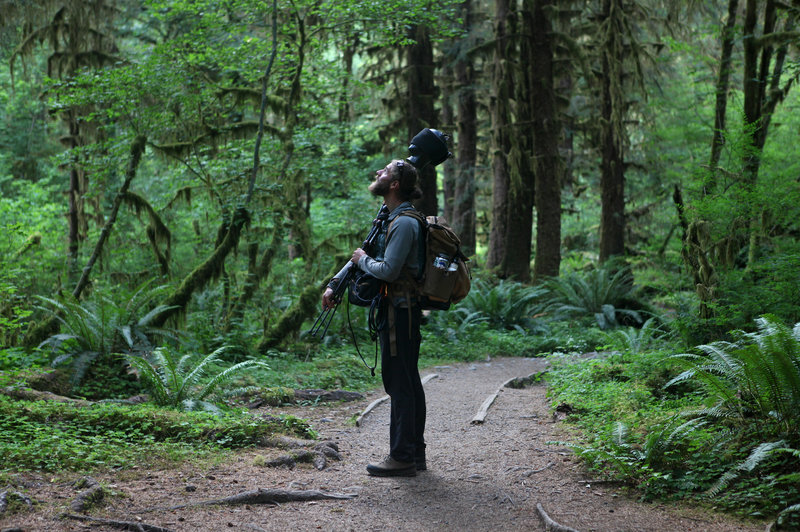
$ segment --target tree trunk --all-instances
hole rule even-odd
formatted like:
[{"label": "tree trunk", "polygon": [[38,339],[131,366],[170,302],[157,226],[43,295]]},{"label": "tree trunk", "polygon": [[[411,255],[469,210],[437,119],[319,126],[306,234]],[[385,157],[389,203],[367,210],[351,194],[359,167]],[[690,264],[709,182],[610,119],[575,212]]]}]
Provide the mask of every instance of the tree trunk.
[{"label": "tree trunk", "polygon": [[[462,39],[455,66],[455,74],[458,88],[457,111],[457,145],[455,186],[453,204],[452,226],[461,239],[461,249],[464,254],[470,256],[475,253],[475,168],[477,157],[477,101],[475,89],[475,79],[472,61],[464,48],[468,48],[470,41]],[[463,28],[469,32],[472,22],[472,0],[466,0],[462,5]]]},{"label": "tree trunk", "polygon": [[[68,211],[67,215],[68,225],[67,243],[68,251],[68,266],[67,271],[70,279],[74,280],[73,276],[78,274],[78,255],[83,232],[81,230],[83,210],[83,193],[80,172],[77,161],[73,160],[70,165],[68,195]],[[73,153],[72,157],[76,157],[75,150],[79,144],[79,137],[80,131],[77,119],[74,115],[74,111],[69,111],[67,120],[69,131],[69,149]]]},{"label": "tree trunk", "polygon": [[[409,142],[418,133],[425,127],[436,128],[438,119],[434,106],[436,95],[432,44],[426,26],[412,26],[408,35],[416,43],[408,47],[408,93],[406,117]],[[428,165],[419,172],[420,184],[424,197],[416,203],[416,207],[426,215],[438,215],[437,183],[435,167]]]},{"label": "tree trunk", "polygon": [[561,170],[558,150],[559,134],[561,129],[555,102],[553,63],[552,27],[548,17],[548,12],[552,6],[552,0],[526,0],[526,4],[531,4],[532,18],[530,29],[533,58],[531,65],[535,70],[532,80],[534,159],[536,183],[535,188],[535,205],[537,214],[536,251],[534,266],[534,280],[538,281],[544,278],[558,276],[560,265],[561,227]]},{"label": "tree trunk", "polygon": [[703,188],[703,196],[712,193],[716,187],[716,175],[717,169],[725,141],[726,113],[732,57],[735,33],[736,15],[738,8],[738,0],[729,0],[727,21],[722,33],[722,47],[716,89],[715,118],[708,173]]},{"label": "tree trunk", "polygon": [[[501,275],[524,283],[530,280],[532,248],[533,214],[535,179],[531,162],[534,155],[532,124],[534,103],[532,99],[532,90],[534,74],[527,66],[532,64],[533,58],[532,43],[527,39],[515,39],[520,46],[511,53],[516,53],[512,96],[512,134],[510,138],[510,151],[507,158],[509,173],[509,193],[505,267]],[[522,23],[518,24],[515,16],[508,35],[519,35],[519,27],[530,27],[531,13],[526,2],[523,2]]]},{"label": "tree trunk", "polygon": [[602,51],[601,98],[601,215],[599,260],[603,262],[616,255],[624,255],[625,210],[625,181],[623,161],[623,149],[625,102],[623,87],[623,56],[624,50],[622,20],[624,14],[621,0],[604,0],[603,21],[607,28],[604,35],[604,47]]},{"label": "tree trunk", "polygon": [[510,184],[507,158],[510,148],[509,130],[511,121],[510,102],[513,75],[510,69],[510,63],[515,41],[508,36],[513,33],[514,15],[509,5],[509,0],[495,0],[495,12],[494,31],[495,43],[492,74],[493,86],[489,105],[490,109],[492,136],[492,171],[493,175],[492,196],[492,214],[487,262],[487,268],[497,270],[502,277],[505,269],[507,248],[509,193]]},{"label": "tree trunk", "polygon": [[[442,91],[441,118],[441,129],[445,132],[452,132],[455,128],[454,124],[455,120],[452,102],[454,97],[453,93],[454,85],[454,74],[452,66],[452,62],[449,57],[445,57],[442,62],[442,67],[439,85]],[[456,182],[456,177],[453,161],[449,159],[441,166],[443,176],[442,181],[443,205],[442,210],[444,218],[453,225]],[[457,145],[460,140],[457,138]]]}]

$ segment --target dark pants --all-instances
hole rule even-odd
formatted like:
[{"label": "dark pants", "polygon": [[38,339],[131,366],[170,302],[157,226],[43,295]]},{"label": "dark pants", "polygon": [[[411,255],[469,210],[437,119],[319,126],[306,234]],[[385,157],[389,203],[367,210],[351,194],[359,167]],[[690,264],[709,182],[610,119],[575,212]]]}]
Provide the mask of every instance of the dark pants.
[{"label": "dark pants", "polygon": [[418,362],[421,339],[420,330],[420,308],[411,308],[411,325],[409,329],[409,312],[407,308],[394,308],[394,326],[396,338],[396,356],[391,355],[389,330],[383,330],[380,334],[382,377],[385,390],[391,399],[390,428],[390,456],[396,460],[404,462],[414,462],[416,457],[424,457],[424,433],[426,414],[425,396],[418,369]]}]

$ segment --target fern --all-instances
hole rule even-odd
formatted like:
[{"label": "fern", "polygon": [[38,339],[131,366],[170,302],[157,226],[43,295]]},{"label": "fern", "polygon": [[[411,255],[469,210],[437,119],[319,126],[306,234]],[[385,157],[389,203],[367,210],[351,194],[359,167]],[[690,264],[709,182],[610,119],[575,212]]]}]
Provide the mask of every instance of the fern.
[{"label": "fern", "polygon": [[546,291],[541,288],[527,287],[519,283],[503,280],[494,285],[482,280],[476,280],[468,297],[459,304],[459,309],[466,309],[467,314],[478,313],[491,328],[527,332],[535,325],[533,316],[543,311],[544,307],[538,303]]},{"label": "fern", "polygon": [[771,456],[776,449],[782,448],[786,443],[782,440],[778,441],[761,443],[754,448],[746,459],[738,464],[722,475],[722,477],[709,489],[708,493],[713,496],[724,490],[731,482],[737,478],[744,472],[751,472],[770,456]]},{"label": "fern", "polygon": [[[723,411],[734,415],[740,423],[750,425],[765,438],[782,438],[794,443],[800,441],[800,385],[800,325],[790,329],[773,316],[766,315],[756,321],[758,331],[751,333],[737,333],[740,338],[737,342],[721,341],[697,347],[704,355],[685,354],[675,355],[670,359],[687,369],[666,384],[666,388],[693,378],[705,384],[712,398],[717,400],[715,415],[718,419]],[[698,415],[710,415],[706,412]]]},{"label": "fern", "polygon": [[561,317],[572,317],[589,316],[593,317],[601,329],[609,329],[617,326],[623,316],[630,321],[639,324],[643,322],[640,312],[625,307],[633,298],[633,284],[630,272],[628,268],[616,269],[614,265],[605,265],[599,268],[583,273],[577,272],[548,280],[545,284],[547,291],[547,310]]},{"label": "fern", "polygon": [[212,366],[220,361],[220,356],[228,347],[224,346],[207,355],[196,364],[192,363],[193,357],[187,354],[177,358],[169,348],[159,348],[154,351],[149,359],[142,356],[130,355],[127,358],[131,366],[138,371],[140,379],[150,393],[152,401],[161,406],[192,410],[199,409],[217,411],[216,407],[206,399],[244,370],[253,367],[269,368],[265,363],[252,360],[241,362],[214,374]]}]

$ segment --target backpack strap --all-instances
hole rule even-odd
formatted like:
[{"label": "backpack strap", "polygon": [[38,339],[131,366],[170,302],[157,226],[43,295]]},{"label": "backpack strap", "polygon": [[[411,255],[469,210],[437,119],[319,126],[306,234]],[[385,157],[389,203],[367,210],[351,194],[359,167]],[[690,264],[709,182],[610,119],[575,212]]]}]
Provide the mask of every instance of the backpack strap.
[{"label": "backpack strap", "polygon": [[[397,295],[402,295],[406,300],[408,316],[408,335],[410,339],[412,335],[412,295],[417,301],[419,297],[418,280],[412,276],[405,264],[401,270],[401,274],[395,282],[389,284],[389,299]],[[416,219],[420,224],[420,231],[418,241],[418,277],[424,273],[425,249],[427,221],[423,215],[413,207],[403,210],[390,220],[387,229],[387,237],[396,219],[400,216],[409,216]],[[391,356],[396,356],[396,331],[394,321],[394,306],[389,303],[389,322],[390,326],[389,333],[390,352]]]}]

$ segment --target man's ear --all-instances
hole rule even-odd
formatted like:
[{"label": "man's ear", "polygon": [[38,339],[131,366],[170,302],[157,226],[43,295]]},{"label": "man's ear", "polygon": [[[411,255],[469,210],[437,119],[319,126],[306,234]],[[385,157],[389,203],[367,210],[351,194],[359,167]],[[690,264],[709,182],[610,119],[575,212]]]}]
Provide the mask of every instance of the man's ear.
[{"label": "man's ear", "polygon": [[389,188],[392,189],[399,189],[400,185],[399,180],[394,180],[390,183]]}]

